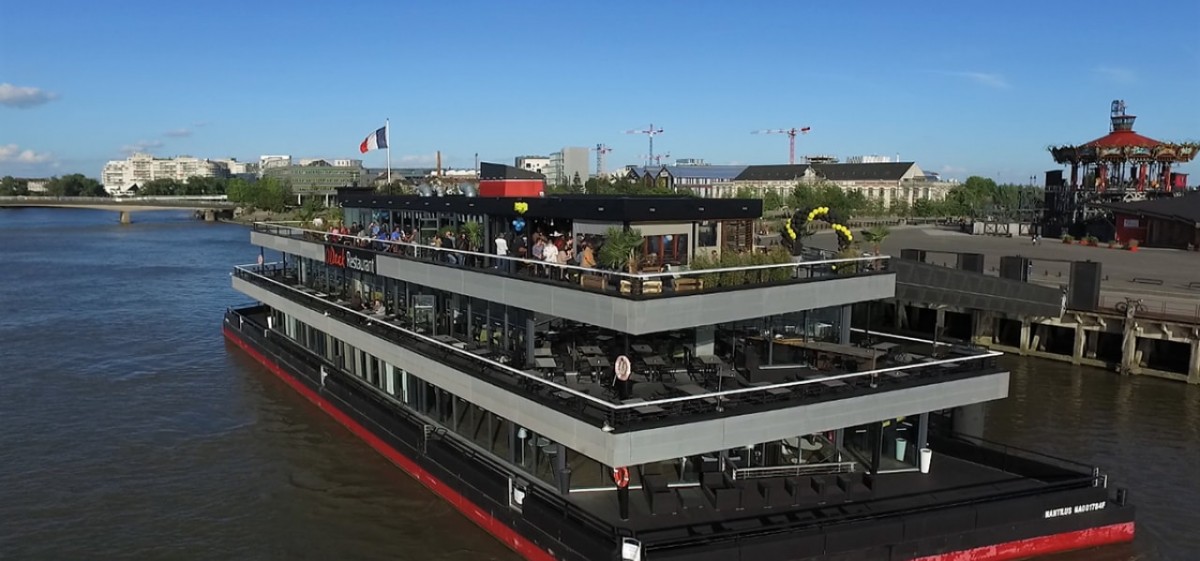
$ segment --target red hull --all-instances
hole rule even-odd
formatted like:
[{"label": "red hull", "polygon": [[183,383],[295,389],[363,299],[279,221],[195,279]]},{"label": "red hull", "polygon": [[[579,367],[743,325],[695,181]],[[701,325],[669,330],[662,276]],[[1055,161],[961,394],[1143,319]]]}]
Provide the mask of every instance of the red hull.
[{"label": "red hull", "polygon": [[[552,555],[489,514],[414,462],[391,447],[329,402],[289,375],[279,366],[242,340],[228,328],[223,328],[225,336],[295,390],[347,428],[377,451],[455,507],[468,518],[529,561],[555,561]],[[1063,552],[1132,541],[1135,533],[1133,521],[1119,524],[1021,540],[966,550],[916,558],[911,561],[1012,561]]]},{"label": "red hull", "polygon": [[912,561],[1009,561],[1126,542],[1133,541],[1135,529],[1133,521],[1119,524],[1021,540],[990,546],[955,552],[917,558]]},{"label": "red hull", "polygon": [[317,406],[381,454],[439,496],[451,504],[468,518],[529,561],[556,561],[552,555],[489,514],[414,462],[391,447],[329,402],[286,373],[279,366],[242,340],[228,328],[223,328],[224,336],[243,350],[304,397]]}]

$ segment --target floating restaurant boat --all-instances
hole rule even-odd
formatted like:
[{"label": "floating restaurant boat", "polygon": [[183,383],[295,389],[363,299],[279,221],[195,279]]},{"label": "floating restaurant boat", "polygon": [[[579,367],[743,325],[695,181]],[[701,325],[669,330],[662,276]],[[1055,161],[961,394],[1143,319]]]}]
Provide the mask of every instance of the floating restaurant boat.
[{"label": "floating restaurant boat", "polygon": [[[999,561],[1128,541],[1134,536],[1134,509],[1099,468],[983,440],[981,404],[1008,396],[1009,377],[992,352],[853,328],[854,307],[895,296],[895,277],[883,256],[841,258],[800,248],[755,254],[752,224],[762,213],[760,200],[670,197],[541,196],[536,181],[509,167],[485,165],[479,195],[386,196],[355,189],[338,190],[345,223],[367,225],[363,237],[297,223],[256,223],[249,236],[261,250],[259,263],[234,267],[232,286],[258,303],[226,312],[223,334],[300,394],[515,551],[530,560],[780,560]],[[402,231],[397,240],[368,237],[370,225]],[[546,261],[547,243],[582,259]]]}]

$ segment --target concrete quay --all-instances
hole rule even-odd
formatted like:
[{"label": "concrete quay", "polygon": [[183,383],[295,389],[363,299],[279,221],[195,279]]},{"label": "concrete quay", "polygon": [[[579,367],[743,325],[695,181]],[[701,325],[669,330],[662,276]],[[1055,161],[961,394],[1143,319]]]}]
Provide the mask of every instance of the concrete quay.
[{"label": "concrete quay", "polygon": [[[1105,368],[1131,375],[1147,375],[1200,384],[1200,253],[1144,248],[1134,251],[1064,244],[1059,240],[1044,240],[1035,246],[1028,238],[977,236],[937,227],[895,228],[882,247],[882,253],[897,256],[905,247],[928,251],[927,262],[955,267],[955,251],[985,254],[985,274],[997,275],[1000,256],[1019,255],[1033,260],[1032,282],[1064,288],[1070,283],[1070,262],[1089,260],[1102,263],[1100,307],[1096,310],[1068,310],[1060,317],[1011,317],[992,311],[949,308],[936,303],[895,301],[874,312],[873,325],[890,325],[893,329],[966,342],[1007,352]],[[836,242],[831,235],[817,234],[808,239],[809,245],[832,249]]]}]

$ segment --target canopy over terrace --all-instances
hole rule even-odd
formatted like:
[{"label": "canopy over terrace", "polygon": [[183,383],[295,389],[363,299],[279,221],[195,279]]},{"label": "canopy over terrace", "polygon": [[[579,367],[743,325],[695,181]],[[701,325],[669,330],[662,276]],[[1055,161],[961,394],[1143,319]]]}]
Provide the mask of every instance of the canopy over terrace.
[{"label": "canopy over terrace", "polygon": [[728,232],[749,230],[747,225],[762,216],[762,201],[749,199],[705,199],[681,196],[660,197],[571,195],[544,197],[476,197],[452,195],[438,197],[413,195],[388,196],[361,189],[340,189],[337,202],[346,210],[347,221],[382,222],[405,230],[418,229],[423,239],[447,229],[458,231],[467,223],[480,223],[479,234],[471,249],[488,252],[495,251],[493,239],[502,236],[510,239],[510,251],[514,246],[512,239],[540,232],[548,237],[557,233],[579,241],[586,236],[603,236],[610,227],[639,229],[646,238],[643,254],[658,254],[664,263],[684,263],[699,251],[719,250],[729,238]]},{"label": "canopy over terrace", "polygon": [[[1135,116],[1126,114],[1124,101],[1118,100],[1112,103],[1109,134],[1080,145],[1053,146],[1048,149],[1057,163],[1071,166],[1071,177],[1069,187],[1102,193],[1109,190],[1145,192],[1150,191],[1169,192],[1186,188],[1186,175],[1171,173],[1172,164],[1185,163],[1193,159],[1200,150],[1200,143],[1167,143],[1150,138],[1133,131]],[[1083,173],[1082,179],[1079,173],[1082,167]]]}]

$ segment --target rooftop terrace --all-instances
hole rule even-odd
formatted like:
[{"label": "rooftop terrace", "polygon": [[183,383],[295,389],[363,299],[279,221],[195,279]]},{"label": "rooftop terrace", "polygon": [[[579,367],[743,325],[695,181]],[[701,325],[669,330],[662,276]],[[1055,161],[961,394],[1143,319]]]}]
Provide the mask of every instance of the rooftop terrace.
[{"label": "rooftop terrace", "polygon": [[[374,240],[320,232],[291,225],[258,223],[251,235],[251,243],[351,271],[355,269],[390,278],[590,324],[630,334],[646,334],[892,297],[895,289],[895,274],[887,270],[889,259],[885,256],[827,260],[816,251],[796,262],[701,269],[684,266],[644,267],[637,273],[511,257],[397,241]],[[765,256],[745,254],[749,263]],[[358,267],[345,267],[347,255]],[[323,292],[338,292],[339,287],[324,287]]]},{"label": "rooftop terrace", "polygon": [[[731,351],[722,355],[694,356],[680,350],[682,345],[667,333],[637,338],[628,385],[615,382],[612,363],[624,352],[613,332],[562,322],[538,345],[533,368],[519,368],[511,356],[482,344],[442,335],[430,335],[407,329],[397,316],[385,310],[374,314],[351,309],[345,301],[300,284],[291,270],[271,265],[235,267],[235,286],[269,305],[293,302],[342,325],[403,348],[429,360],[431,368],[438,364],[593,426],[619,433],[779,410],[852,398],[865,398],[908,389],[965,380],[997,372],[993,359],[1000,353],[872,333],[857,332],[852,346],[805,340],[801,337],[777,337],[773,355],[788,363],[763,365],[758,351]],[[765,347],[766,341],[750,333],[730,333],[742,348]]]}]

